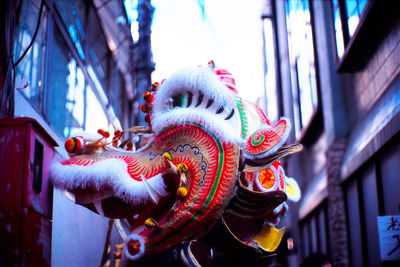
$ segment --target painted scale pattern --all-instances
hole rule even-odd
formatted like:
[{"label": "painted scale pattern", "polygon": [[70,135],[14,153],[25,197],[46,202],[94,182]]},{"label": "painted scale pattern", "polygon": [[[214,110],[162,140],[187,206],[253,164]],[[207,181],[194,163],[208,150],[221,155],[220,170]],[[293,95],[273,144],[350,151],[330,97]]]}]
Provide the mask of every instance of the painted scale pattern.
[{"label": "painted scale pattern", "polygon": [[173,215],[162,227],[162,231],[144,231],[149,238],[146,238],[146,248],[145,253],[149,253],[161,251],[178,243],[183,240],[189,240],[199,237],[209,230],[217,218],[224,210],[232,196],[232,192],[236,182],[235,178],[237,167],[239,147],[221,142],[218,138],[198,124],[188,126],[167,128],[157,139],[155,143],[161,144],[187,138],[193,140],[207,152],[208,165],[205,182],[201,187],[199,177],[191,177],[192,169],[189,175],[190,182],[189,189],[189,195],[186,200],[182,203]]},{"label": "painted scale pattern", "polygon": [[158,252],[175,245],[184,240],[188,240],[199,237],[209,230],[230,201],[235,186],[239,155],[239,146],[224,143],[212,133],[196,122],[188,122],[184,125],[173,125],[166,128],[157,136],[150,147],[140,152],[130,153],[113,152],[92,158],[85,156],[78,156],[63,162],[64,165],[77,165],[88,166],[98,161],[113,158],[123,159],[128,164],[127,171],[134,180],[142,181],[140,175],[150,178],[168,169],[170,165],[162,159],[162,153],[167,152],[173,154],[173,164],[184,163],[188,166],[188,195],[173,212],[168,213],[167,217],[160,220],[161,229],[147,229],[140,234],[145,238],[145,253]]}]

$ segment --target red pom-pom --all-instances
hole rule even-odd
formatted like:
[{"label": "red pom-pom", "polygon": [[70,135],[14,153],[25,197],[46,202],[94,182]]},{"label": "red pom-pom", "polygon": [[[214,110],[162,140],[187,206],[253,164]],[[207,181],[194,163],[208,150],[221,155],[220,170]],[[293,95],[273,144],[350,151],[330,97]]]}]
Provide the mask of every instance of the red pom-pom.
[{"label": "red pom-pom", "polygon": [[150,121],[150,116],[148,115],[147,114],[144,118],[144,119],[149,125]]},{"label": "red pom-pom", "polygon": [[154,97],[152,96],[154,95],[149,92],[145,92],[143,95],[143,99],[148,103],[151,103],[152,102]]},{"label": "red pom-pom", "polygon": [[68,153],[79,153],[84,146],[84,142],[82,138],[80,137],[73,137],[67,139],[64,145],[65,148]]},{"label": "red pom-pom", "polygon": [[144,243],[144,239],[140,236],[136,234],[131,234],[127,239],[123,249],[123,253],[125,257],[129,260],[133,261],[140,258],[144,253],[145,246]]},{"label": "red pom-pom", "polygon": [[128,244],[128,250],[131,255],[135,255],[139,253],[140,247],[140,242],[137,240],[131,240]]},{"label": "red pom-pom", "polygon": [[160,84],[161,83],[155,82],[154,82],[151,89],[153,92],[157,91],[158,87]]},{"label": "red pom-pom", "polygon": [[145,113],[149,111],[149,106],[146,104],[142,104],[140,108],[142,112],[144,112]]},{"label": "red pom-pom", "polygon": [[114,131],[114,135],[113,139],[116,139],[122,136],[122,131],[118,130],[116,130]]},{"label": "red pom-pom", "polygon": [[104,138],[108,138],[110,135],[111,134],[107,131],[101,130],[103,129],[98,129],[98,133],[102,135]]},{"label": "red pom-pom", "polygon": [[151,94],[151,92],[147,91],[143,93],[143,98],[145,98]]}]

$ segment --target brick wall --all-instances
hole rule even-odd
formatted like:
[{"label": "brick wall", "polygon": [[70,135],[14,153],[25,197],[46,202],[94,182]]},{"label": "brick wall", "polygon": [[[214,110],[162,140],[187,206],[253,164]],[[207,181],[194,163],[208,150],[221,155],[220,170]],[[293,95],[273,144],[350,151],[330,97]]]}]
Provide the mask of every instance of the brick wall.
[{"label": "brick wall", "polygon": [[343,138],[344,139],[338,139],[333,142],[326,152],[327,162],[328,186],[328,212],[329,228],[332,259],[335,266],[348,266],[347,232],[346,229],[346,219],[342,188],[340,185],[340,168],[347,144],[347,140]]}]

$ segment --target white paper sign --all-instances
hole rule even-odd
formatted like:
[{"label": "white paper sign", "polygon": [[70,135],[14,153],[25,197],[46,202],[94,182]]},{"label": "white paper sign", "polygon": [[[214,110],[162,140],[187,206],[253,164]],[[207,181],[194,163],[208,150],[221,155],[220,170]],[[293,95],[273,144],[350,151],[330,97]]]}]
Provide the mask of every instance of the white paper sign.
[{"label": "white paper sign", "polygon": [[380,246],[380,250],[381,260],[396,260],[400,259],[400,215],[395,215],[391,216],[378,216],[377,219],[379,236]]}]

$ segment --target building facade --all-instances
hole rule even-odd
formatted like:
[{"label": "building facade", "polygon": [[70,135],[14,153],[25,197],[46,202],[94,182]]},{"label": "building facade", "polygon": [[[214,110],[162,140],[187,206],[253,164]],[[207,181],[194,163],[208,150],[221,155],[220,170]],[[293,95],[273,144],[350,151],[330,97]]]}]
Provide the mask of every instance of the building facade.
[{"label": "building facade", "polygon": [[399,132],[400,128],[400,41],[400,20],[396,13],[400,5],[393,2],[358,0],[360,1],[334,0],[329,1],[288,0],[284,1],[267,1],[263,18],[265,30],[267,111],[273,114],[272,120],[283,116],[292,120],[292,132],[289,142],[301,142],[304,146],[304,151],[288,159],[285,163],[289,175],[296,178],[302,190],[302,197],[299,203],[291,205],[290,212],[286,217],[286,223],[289,227],[289,247],[282,249],[289,256],[281,260],[292,266],[296,266],[312,252],[321,252],[330,256],[335,266],[398,266],[400,257],[395,235],[390,242],[389,256],[381,251],[377,216],[399,216],[400,154]]},{"label": "building facade", "polygon": [[[116,129],[126,129],[138,123],[140,93],[136,88],[135,43],[132,39],[130,25],[123,1],[115,0],[109,1],[29,0],[17,1],[9,0],[1,2],[1,71],[0,76],[1,118],[10,118],[29,117],[28,124],[32,124],[49,139],[52,145],[59,144],[55,149],[55,157],[60,158],[68,157],[63,147],[64,141],[81,130],[96,133],[99,128],[112,132]],[[19,234],[14,235],[22,240],[11,240],[16,246],[15,254],[0,253],[0,265],[45,265],[98,266],[102,260],[109,227],[109,220],[73,203],[60,190],[54,190],[53,200],[49,220],[50,237],[38,238],[45,262],[31,261],[27,259],[32,251]],[[12,213],[10,205],[1,205],[1,237],[8,236],[7,230],[20,227],[7,225],[4,216]],[[8,188],[12,173],[5,164],[1,162],[0,187]],[[46,166],[38,168],[41,177],[48,175]],[[5,120],[2,124],[2,130],[11,125],[10,120]],[[0,247],[14,246],[3,239]],[[29,205],[21,204],[24,211],[30,211]],[[42,195],[40,186],[33,194]],[[46,254],[44,250],[51,251],[51,258]],[[22,227],[27,224],[22,218]],[[3,253],[13,249],[2,249]],[[35,157],[47,152],[40,153],[35,153]],[[2,136],[9,130],[3,130]]]}]

